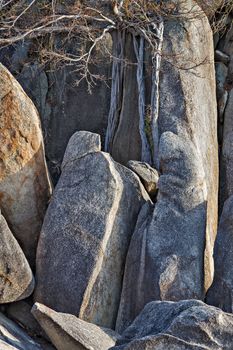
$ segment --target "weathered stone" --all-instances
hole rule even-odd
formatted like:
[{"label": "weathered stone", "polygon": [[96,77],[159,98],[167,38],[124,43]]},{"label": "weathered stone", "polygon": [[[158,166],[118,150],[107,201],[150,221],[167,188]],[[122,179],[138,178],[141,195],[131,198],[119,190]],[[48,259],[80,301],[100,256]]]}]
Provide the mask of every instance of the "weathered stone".
[{"label": "weathered stone", "polygon": [[0,303],[7,303],[26,298],[28,296],[33,292],[34,286],[34,280],[32,272],[26,259],[19,245],[14,237],[11,232],[5,220],[0,211]]},{"label": "weathered stone", "polygon": [[220,40],[220,36],[219,32],[215,33],[214,32],[213,38],[214,44],[214,48],[217,49],[218,44]]},{"label": "weathered stone", "polygon": [[[200,156],[196,148],[191,141],[167,131],[161,136],[159,149],[161,169],[161,174],[158,185],[159,191],[153,214],[145,208],[140,218],[132,239],[127,257],[121,301],[116,328],[120,333],[129,325],[148,302],[154,300],[163,300],[200,299],[204,298],[204,262],[206,226],[206,187],[204,170],[200,165]],[[131,286],[136,285],[137,291]]]},{"label": "weathered stone", "polygon": [[[111,35],[107,34],[92,53],[95,60],[95,64],[90,64],[90,69],[93,74],[105,79],[97,81],[92,87],[92,94],[89,93],[86,81],[84,79],[77,87],[77,83],[80,79],[80,75],[77,71],[76,66],[66,65],[57,67],[46,65],[46,68],[38,63],[40,60],[37,40],[26,40],[14,45],[14,47],[5,48],[0,50],[0,61],[8,67],[23,87],[25,91],[35,104],[40,114],[44,137],[46,157],[51,176],[56,184],[59,177],[61,164],[68,141],[72,134],[78,130],[86,130],[100,134],[103,139],[107,126],[107,118],[109,109],[111,92],[111,61],[109,53],[112,51],[112,42]],[[65,52],[75,56],[80,53],[80,39],[79,35],[70,37],[64,44],[63,36],[54,34],[54,45],[58,47],[64,47]],[[81,48],[84,51],[89,44],[87,40]],[[42,39],[43,45],[47,44]]]},{"label": "weathered stone", "polygon": [[33,265],[38,237],[42,223],[43,218],[51,191],[44,155],[43,141],[38,114],[33,104],[24,92],[18,83],[4,66],[0,64],[0,140],[1,144],[0,157],[0,206],[9,225],[13,233],[17,239],[30,263]]},{"label": "weathered stone", "polygon": [[159,175],[156,169],[152,168],[149,164],[143,162],[135,161],[129,161],[127,164],[128,168],[129,168],[137,174],[141,180],[147,191],[153,199],[154,198],[155,198],[157,191],[157,184],[159,179]]},{"label": "weathered stone", "polygon": [[[160,96],[159,135],[162,135],[165,131],[170,131],[184,139],[183,143],[185,148],[189,148],[189,145],[185,146],[186,140],[192,141],[196,151],[198,169],[204,168],[204,180],[207,192],[206,198],[205,223],[206,227],[205,234],[204,279],[205,290],[208,289],[212,282],[214,269],[213,266],[213,248],[217,230],[218,208],[218,157],[217,124],[216,85],[215,81],[214,58],[212,31],[205,15],[195,16],[196,11],[200,11],[192,0],[180,1],[180,11],[189,13],[187,20],[179,19],[166,21],[164,36],[164,42],[163,55],[165,58],[161,69]],[[200,232],[195,234],[202,236]],[[178,168],[182,167],[181,163]]]},{"label": "weathered stone", "polygon": [[76,133],[70,138],[69,145],[66,150],[65,153],[62,164],[62,168],[63,168],[68,164],[73,162],[78,159],[77,158],[77,154],[79,158],[83,157],[86,155],[91,153],[95,153],[101,151],[101,143],[100,136],[96,134],[84,131],[80,131],[78,134],[78,138]]},{"label": "weathered stone", "polygon": [[[209,18],[212,18],[215,13],[219,7],[223,4],[223,0],[196,0],[196,1],[206,14]],[[197,11],[197,15],[199,14]]]},{"label": "weathered stone", "polygon": [[216,79],[217,89],[217,99],[219,100],[223,95],[225,91],[226,91],[224,87],[228,71],[228,69],[224,63],[220,62],[219,62],[215,64]]},{"label": "weathered stone", "polygon": [[227,103],[228,97],[228,93],[225,88],[225,84],[228,72],[228,68],[225,64],[221,62],[217,62],[215,65],[216,77],[216,86],[217,96],[218,114],[218,118],[220,123],[223,123],[224,117],[225,108]]},{"label": "weathered stone", "polygon": [[[116,129],[114,133],[113,141],[109,151],[115,160],[120,163],[126,165],[129,160],[141,160],[141,138],[139,128],[138,94],[137,79],[137,72],[136,57],[134,52],[133,37],[131,33],[127,33],[124,40],[124,58],[125,62],[129,62],[129,64],[124,64],[123,71],[123,78],[120,114]],[[113,45],[119,45],[117,35],[113,35]]]},{"label": "weathered stone", "polygon": [[215,53],[215,61],[217,62],[221,62],[226,65],[228,65],[230,61],[230,57],[226,54],[219,50],[216,50]]},{"label": "weathered stone", "polygon": [[13,322],[0,313],[0,349],[3,350],[43,350],[43,348],[38,344],[31,339],[25,332],[25,331],[18,326]]},{"label": "weathered stone", "polygon": [[226,33],[223,39],[221,40],[219,45],[219,49],[227,55],[229,56],[228,74],[226,80],[225,87],[229,92],[233,87],[233,50],[232,43],[233,37],[232,18],[233,17],[229,16],[229,21],[228,26],[226,23]]},{"label": "weathered stone", "polygon": [[144,279],[143,281],[146,265],[145,267],[147,236],[147,230],[150,223],[153,212],[153,206],[147,202],[142,208],[139,214],[134,233],[132,237],[129,249],[127,256],[123,283],[123,287],[121,295],[121,301],[118,312],[118,316],[115,329],[121,333],[126,327],[130,325],[135,318],[141,311],[144,306],[145,295],[147,295],[150,286],[144,286]]},{"label": "weathered stone", "polygon": [[[20,70],[20,74],[17,75],[17,79],[22,87],[24,88],[26,93],[31,97],[39,113],[45,120],[51,112],[51,107],[47,103],[47,98],[49,90],[49,83],[48,78],[44,70],[39,65],[36,61],[31,64],[22,65],[22,69],[18,69],[18,73]],[[48,142],[48,132],[44,130],[45,142]],[[16,63],[19,58],[15,51],[14,57],[15,56]],[[28,42],[24,45],[31,46]],[[19,44],[19,49],[21,46]]]},{"label": "weathered stone", "polygon": [[233,194],[225,201],[220,221],[219,226],[214,252],[215,270],[214,281],[211,287],[208,292],[207,297],[207,302],[212,305],[216,306],[222,309],[227,312],[233,312],[233,266],[232,262],[233,246]]},{"label": "weathered stone", "polygon": [[57,350],[76,350],[85,349],[106,350],[115,345],[116,341],[120,336],[112,330],[105,329],[79,319],[73,315],[63,313],[59,313],[41,304],[37,303],[32,307],[32,313],[51,340]]},{"label": "weathered stone", "polygon": [[111,350],[143,350],[147,349],[166,350],[200,350],[205,349],[218,350],[222,349],[227,350],[231,350],[233,346],[233,315],[222,312],[220,309],[209,306],[200,301],[194,300],[186,300],[179,302],[152,302],[146,305],[146,306],[130,327],[127,328],[118,342],[116,347]]},{"label": "weathered stone", "polygon": [[222,96],[221,97],[218,101],[218,113],[219,121],[222,125],[224,121],[224,114],[226,107],[228,99],[228,95],[229,96],[227,91],[224,91]]},{"label": "weathered stone", "polygon": [[233,137],[233,121],[232,117],[233,111],[233,90],[231,90],[229,94],[228,101],[225,110],[224,116],[223,137],[221,152],[220,163],[220,214],[222,210],[223,205],[227,198],[233,194],[233,141],[232,143]]},{"label": "weathered stone", "polygon": [[4,313],[5,313],[7,317],[8,317],[15,322],[21,325],[30,336],[44,337],[46,335],[45,334],[40,326],[31,313],[31,309],[32,307],[28,301],[23,300],[6,305],[6,309]]},{"label": "weathered stone", "polygon": [[[166,21],[163,53],[166,58],[163,62],[160,86],[159,143],[158,155],[160,166],[159,170],[161,175],[158,184],[158,194],[153,215],[148,214],[141,229],[135,231],[132,239],[127,258],[122,294],[116,329],[120,332],[130,324],[147,302],[154,300],[204,299],[205,293],[213,281],[213,249],[217,226],[218,168],[217,119],[214,61],[211,30],[207,19],[204,15],[186,21],[174,20]],[[180,10],[192,12],[200,9],[191,1],[187,1],[180,6]],[[137,293],[132,287],[131,276],[134,276],[134,283],[137,287]],[[172,57],[173,61],[168,62],[168,56]],[[197,28],[203,28],[202,32]],[[207,59],[208,63],[202,63]]]},{"label": "weathered stone", "polygon": [[74,314],[87,321],[103,326],[114,328],[121,290],[124,265],[129,242],[141,207],[146,201],[150,201],[149,197],[136,175],[128,169],[114,162],[108,154],[98,151],[98,140],[97,136],[87,132],[78,132],[72,136],[65,153],[62,173],[47,211],[40,237],[37,253],[37,286],[35,300],[49,306],[57,311]]}]

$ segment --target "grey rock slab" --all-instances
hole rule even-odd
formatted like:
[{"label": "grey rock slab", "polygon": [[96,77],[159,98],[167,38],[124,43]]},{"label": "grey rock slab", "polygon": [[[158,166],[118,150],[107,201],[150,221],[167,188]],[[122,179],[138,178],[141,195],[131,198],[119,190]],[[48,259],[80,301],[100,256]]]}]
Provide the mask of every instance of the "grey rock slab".
[{"label": "grey rock slab", "polygon": [[94,349],[97,350],[106,350],[115,345],[116,341],[120,336],[111,330],[103,329],[93,324],[81,320],[73,315],[63,313],[59,313],[41,304],[37,303],[32,307],[32,313],[51,340],[57,350],[79,350],[83,349],[90,350]]},{"label": "grey rock slab", "polygon": [[45,160],[43,140],[39,116],[35,107],[20,85],[6,68],[0,64],[0,140],[1,144],[0,157],[0,206],[9,225],[13,233],[23,250],[32,267],[35,261],[36,248],[39,234],[42,224],[44,215],[51,192],[51,188]]},{"label": "grey rock slab", "polygon": [[224,93],[226,91],[224,87],[228,71],[228,69],[225,64],[221,62],[217,62],[218,63],[215,63],[216,80],[217,90],[217,98],[220,99]]},{"label": "grey rock slab", "polygon": [[222,123],[223,123],[224,118],[224,114],[228,98],[228,92],[225,88],[225,84],[228,72],[228,68],[225,64],[221,62],[217,62],[215,65],[216,77],[216,84],[218,111],[218,118],[221,124]]},{"label": "grey rock slab", "polygon": [[[110,328],[114,328],[120,297],[125,260],[129,244],[141,206],[147,202],[151,202],[149,197],[139,179],[132,171],[113,161],[109,154],[98,151],[83,155],[83,133],[77,132],[71,139],[66,151],[63,170],[46,214],[39,241],[37,252],[37,285],[35,293],[35,300],[48,306],[57,311],[74,314],[86,321]],[[92,139],[93,135],[87,132],[84,137]],[[74,144],[78,145],[78,139],[81,143],[79,147],[73,147]],[[68,158],[73,160],[69,163]]]},{"label": "grey rock slab", "polygon": [[43,348],[27,335],[24,330],[17,325],[6,317],[1,313],[0,314],[0,349],[3,350],[43,350]]},{"label": "grey rock slab", "polygon": [[204,285],[204,265],[206,222],[206,187],[204,170],[199,161],[199,154],[194,144],[189,140],[170,132],[166,132],[161,136],[159,149],[161,169],[161,174],[158,185],[159,192],[153,212],[149,207],[144,206],[139,217],[137,225],[131,241],[127,257],[120,306],[118,314],[116,330],[120,333],[129,325],[148,302],[154,300],[171,300],[176,301],[184,299],[203,299],[205,294]]},{"label": "grey rock slab", "polygon": [[28,334],[32,336],[43,337],[45,336],[45,334],[40,326],[31,313],[31,310],[32,306],[29,302],[28,300],[22,300],[17,302],[11,303],[9,305],[5,305],[5,309],[4,313],[6,314],[8,318],[12,319],[15,322],[21,325],[25,329]]},{"label": "grey rock slab", "polygon": [[215,53],[215,61],[217,62],[221,62],[225,64],[226,65],[228,65],[230,61],[230,57],[226,54],[219,50],[216,50]]},{"label": "grey rock slab", "polygon": [[159,175],[157,170],[153,168],[148,164],[144,162],[134,161],[130,161],[127,163],[127,167],[133,171],[138,175],[146,189],[152,198],[154,198],[157,192],[158,186],[157,186],[159,178]]},{"label": "grey rock slab", "polygon": [[215,269],[214,281],[211,287],[208,292],[207,297],[207,303],[218,307],[222,309],[227,312],[233,312],[233,266],[232,262],[233,252],[233,194],[225,202],[221,216],[215,247],[214,253]]},{"label": "grey rock slab", "polygon": [[[126,33],[124,45],[124,59],[126,63],[121,69],[123,70],[122,74],[123,74],[122,93],[120,101],[121,106],[120,109],[119,117],[114,135],[112,144],[110,148],[110,153],[117,162],[126,165],[129,160],[141,160],[141,148],[142,146],[139,128],[139,117],[138,96],[136,56],[134,52],[133,37],[131,33]],[[113,45],[119,45],[116,33],[113,36]],[[127,64],[128,61],[131,64]]]},{"label": "grey rock slab", "polygon": [[221,50],[222,51],[229,56],[230,60],[229,61],[228,70],[228,74],[225,85],[227,90],[230,91],[233,87],[233,50],[232,46],[233,34],[233,29],[231,25],[232,19],[232,17],[228,15],[229,23],[226,23],[226,32],[224,36],[220,41],[219,47]]},{"label": "grey rock slab", "polygon": [[[218,173],[219,169],[218,158],[217,125],[217,116],[216,85],[214,63],[214,53],[212,31],[208,21],[205,15],[197,5],[195,1],[188,0],[178,2],[178,11],[189,13],[192,18],[185,20],[179,18],[167,20],[165,25],[160,84],[160,100],[159,125],[158,129],[160,138],[164,132],[170,131],[182,138],[183,138],[184,147],[189,148],[188,143],[185,147],[186,139],[192,141],[195,146],[198,157],[197,166],[204,169],[207,194],[205,216],[204,220],[206,225],[205,234],[204,275],[204,287],[206,291],[212,283],[214,270],[213,261],[213,251],[214,243],[217,231],[218,213]],[[178,167],[182,170],[182,161]],[[195,16],[198,11],[199,15]]]},{"label": "grey rock slab", "polygon": [[96,134],[85,131],[79,131],[78,134],[78,138],[76,132],[70,139],[68,145],[65,152],[62,164],[62,168],[64,168],[66,164],[70,163],[73,161],[77,160],[77,157],[81,158],[90,153],[93,153],[101,151],[101,143],[100,136]]},{"label": "grey rock slab", "polygon": [[2,216],[0,210],[0,303],[7,303],[26,298],[33,292],[34,286],[34,280],[32,272],[30,267],[25,257],[23,252],[15,238],[12,234],[4,217]]},{"label": "grey rock slab", "polygon": [[120,340],[118,340],[116,346],[111,350],[150,350],[154,349],[165,350],[224,350],[231,350],[233,346],[233,315],[225,313],[220,309],[207,305],[200,301],[196,300],[184,300],[179,302],[169,302],[171,301],[158,302],[160,301],[148,303],[140,314],[134,321],[123,333]]},{"label": "grey rock slab", "polygon": [[233,193],[233,122],[232,118],[233,108],[233,90],[229,91],[229,95],[224,115],[223,136],[222,146],[221,150],[220,159],[220,213],[221,213],[224,203]]}]

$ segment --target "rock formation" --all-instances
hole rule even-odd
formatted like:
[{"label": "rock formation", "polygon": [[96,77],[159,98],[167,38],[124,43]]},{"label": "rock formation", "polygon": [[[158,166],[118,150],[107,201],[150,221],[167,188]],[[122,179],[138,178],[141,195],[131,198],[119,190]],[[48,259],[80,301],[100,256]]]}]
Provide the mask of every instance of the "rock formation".
[{"label": "rock formation", "polygon": [[233,312],[233,284],[232,265],[233,243],[233,195],[228,198],[224,205],[219,225],[218,233],[216,241],[214,254],[215,264],[215,274],[214,281],[211,287],[208,292],[207,297],[207,302],[212,305],[216,306],[227,312]]},{"label": "rock formation", "polygon": [[158,189],[158,185],[159,175],[156,169],[152,168],[149,164],[143,162],[135,161],[129,161],[127,164],[128,168],[135,172],[138,175],[147,191],[153,200],[156,196],[157,191]]},{"label": "rock formation", "polygon": [[185,300],[178,302],[152,302],[147,305],[133,323],[123,333],[121,338],[112,350],[142,350],[146,349],[171,350],[198,350],[205,349],[218,350],[222,349],[227,350],[232,350],[233,332],[233,315],[225,313],[217,308],[208,306],[201,301],[193,300]]},{"label": "rock formation", "polygon": [[[203,299],[205,294],[204,283],[204,265],[206,222],[206,213],[207,197],[204,170],[200,168],[200,157],[194,145],[188,140],[170,132],[166,132],[161,136],[159,149],[161,169],[161,174],[158,185],[159,194],[153,212],[144,206],[138,220],[136,229],[132,238],[127,257],[120,308],[118,314],[117,329],[120,333],[131,323],[147,302],[154,300],[162,300]],[[130,286],[136,283],[136,291]]]},{"label": "rock formation", "polygon": [[1,350],[43,350],[43,349],[40,345],[33,341],[33,339],[28,336],[23,329],[0,313],[0,346]]},{"label": "rock formation", "polygon": [[43,140],[40,124],[39,116],[32,102],[24,92],[22,88],[5,67],[0,64],[0,136],[1,140],[0,159],[0,207],[14,235],[17,239],[25,254],[32,266],[34,265],[37,242],[43,219],[49,198],[51,193],[51,189],[44,155]]},{"label": "rock formation", "polygon": [[116,344],[116,339],[120,337],[115,332],[108,329],[102,329],[96,325],[85,322],[72,315],[56,312],[41,304],[37,303],[32,307],[32,312],[34,316],[41,325],[44,330],[50,338],[52,342],[56,347],[57,350],[75,350],[84,349],[88,350],[92,349],[99,350],[107,350]]},{"label": "rock formation", "polygon": [[[233,121],[233,2],[228,0],[130,1],[91,0],[79,1],[4,1],[0,2],[0,312],[0,350],[175,350],[233,350],[232,273],[233,235]],[[56,187],[51,197],[50,175]],[[220,218],[216,242],[217,225]]]},{"label": "rock formation", "polygon": [[[110,102],[111,88],[111,62],[109,56],[102,48],[106,46],[111,53],[112,49],[112,40],[110,35],[107,35],[99,44],[94,53],[98,65],[92,65],[90,69],[95,74],[107,79],[103,81],[97,81],[96,85],[92,86],[92,93],[90,94],[87,89],[87,85],[84,79],[77,87],[77,82],[80,78],[75,66],[63,66],[58,69],[40,64],[38,55],[37,42],[29,39],[15,44],[14,49],[9,51],[6,47],[0,50],[0,60],[14,75],[20,83],[28,95],[33,101],[40,115],[44,138],[46,157],[50,173],[54,183],[57,183],[60,173],[61,164],[68,141],[74,132],[78,130],[86,130],[100,134],[103,139],[107,125],[107,119]],[[66,42],[66,50],[75,55],[79,50],[79,36],[75,35]],[[62,37],[58,34],[55,38],[55,42],[58,46],[62,45]]]},{"label": "rock formation", "polygon": [[37,252],[37,286],[34,300],[49,306],[57,311],[70,313],[79,316],[81,319],[114,329],[121,291],[122,277],[127,250],[140,208],[146,201],[150,202],[149,197],[136,175],[128,169],[114,162],[109,155],[100,151],[100,139],[98,135],[86,132],[77,132],[71,138],[67,147],[63,161],[63,170],[46,214],[39,241]]},{"label": "rock formation", "polygon": [[11,232],[4,218],[0,213],[0,279],[0,303],[7,303],[26,298],[33,292],[34,286],[34,280],[32,272],[24,255],[19,245],[14,237]]},{"label": "rock formation", "polygon": [[164,31],[164,46],[163,50],[164,58],[162,61],[160,87],[160,103],[159,126],[159,134],[161,135],[165,132],[170,131],[182,138],[190,140],[193,143],[199,158],[198,164],[199,168],[204,170],[204,179],[207,192],[206,195],[206,219],[204,277],[204,284],[206,291],[212,283],[214,270],[212,257],[214,243],[217,231],[218,211],[217,213],[218,201],[218,154],[217,131],[216,94],[215,74],[214,65],[214,52],[212,36],[212,32],[207,19],[198,6],[192,1],[181,1],[180,6],[180,12],[190,13],[185,22],[178,19],[174,21],[167,21]]}]

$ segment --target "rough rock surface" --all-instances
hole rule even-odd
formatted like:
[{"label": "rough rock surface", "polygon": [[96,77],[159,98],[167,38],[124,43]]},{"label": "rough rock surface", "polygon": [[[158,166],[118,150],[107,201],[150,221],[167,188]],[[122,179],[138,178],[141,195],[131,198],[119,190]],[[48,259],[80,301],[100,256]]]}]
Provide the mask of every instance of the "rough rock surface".
[{"label": "rough rock surface", "polygon": [[222,210],[224,202],[233,194],[233,145],[232,141],[233,139],[233,123],[232,119],[233,107],[233,89],[229,93],[228,101],[225,110],[224,116],[223,139],[222,147],[221,151],[220,168],[220,210]]},{"label": "rough rock surface", "polygon": [[[139,123],[138,98],[137,75],[136,57],[134,52],[133,37],[130,33],[127,33],[125,38],[124,51],[124,58],[126,62],[131,62],[134,64],[124,64],[123,73],[123,84],[121,100],[121,105],[119,118],[112,143],[112,147],[110,147],[110,153],[117,162],[126,165],[129,160],[141,160],[141,140],[139,128]],[[113,41],[113,44],[118,45],[118,43]]]},{"label": "rough rock surface", "polygon": [[186,300],[178,302],[152,302],[146,305],[141,313],[130,326],[123,333],[121,339],[117,342],[117,346],[111,350],[155,350],[208,350],[231,350],[233,347],[233,315],[225,313],[221,310],[217,308],[209,306],[200,301],[194,300]]},{"label": "rough rock surface", "polygon": [[223,0],[196,0],[196,1],[206,14],[209,18],[211,18],[219,7],[223,4]]},{"label": "rough rock surface", "polygon": [[128,168],[129,168],[137,174],[140,178],[147,191],[153,199],[155,197],[157,192],[158,186],[157,186],[159,178],[159,175],[156,169],[152,168],[149,164],[143,162],[135,161],[129,161],[127,164]]},{"label": "rough rock surface", "polygon": [[225,201],[221,217],[214,251],[215,269],[214,281],[211,287],[208,292],[207,297],[207,303],[216,306],[222,309],[226,312],[233,312],[233,266],[232,262],[233,250],[233,194]]},{"label": "rough rock surface", "polygon": [[221,62],[217,62],[215,65],[216,74],[217,92],[218,109],[219,121],[222,122],[223,120],[223,116],[225,109],[227,101],[228,96],[228,92],[225,89],[225,83],[227,76],[228,70],[227,66],[223,63]]},{"label": "rough rock surface", "polygon": [[[106,78],[106,81],[98,81],[92,90],[92,94],[88,93],[87,85],[84,80],[78,87],[76,83],[81,77],[74,66],[64,66],[56,69],[46,66],[39,64],[38,45],[37,40],[26,40],[21,43],[16,43],[13,47],[5,48],[0,50],[0,61],[7,66],[23,87],[25,91],[35,104],[39,112],[43,129],[45,146],[46,157],[51,176],[56,184],[59,177],[61,164],[68,141],[72,134],[78,130],[86,130],[100,134],[103,139],[107,125],[107,120],[110,102],[111,88],[111,62],[109,58],[109,54],[105,52],[104,47],[105,45],[111,53],[112,47],[112,41],[110,33],[97,46],[93,55],[98,63],[90,66],[90,70],[97,75]],[[80,39],[78,35],[70,38],[65,44],[64,50],[73,55],[79,54],[80,46]],[[63,36],[54,34],[55,45],[64,45],[63,40]]]},{"label": "rough rock surface", "polygon": [[28,300],[22,300],[17,302],[16,302],[5,305],[5,309],[4,312],[6,316],[15,322],[21,325],[29,335],[33,336],[42,337],[46,337],[45,334],[40,326],[31,313],[31,310],[32,306],[29,302]]},{"label": "rough rock surface", "polygon": [[121,165],[114,162],[108,154],[98,151],[97,153],[98,136],[87,132],[77,132],[70,139],[63,161],[63,170],[46,214],[39,241],[37,253],[37,286],[34,300],[49,306],[57,311],[74,314],[85,320],[105,327],[114,328],[121,290],[124,265],[129,242],[141,207],[146,201],[150,201],[149,197],[136,175],[128,169]]},{"label": "rough rock surface", "polygon": [[0,303],[7,303],[22,299],[27,297],[33,292],[34,284],[34,279],[29,265],[19,245],[14,237],[11,232],[4,217],[2,216],[0,210]]},{"label": "rough rock surface", "polygon": [[18,83],[4,66],[0,64],[0,141],[1,145],[0,154],[0,206],[5,217],[13,233],[17,239],[30,263],[33,265],[35,257],[36,246],[47,204],[51,191],[44,155],[43,141],[39,118],[38,114],[33,104]]},{"label": "rough rock surface", "polygon": [[[117,331],[121,332],[131,323],[147,302],[154,300],[163,300],[200,299],[204,298],[204,262],[206,218],[206,191],[204,170],[200,168],[199,155],[194,145],[189,141],[170,132],[165,132],[160,139],[160,153],[161,174],[158,185],[159,193],[152,215],[150,209],[144,206],[135,231],[132,238],[126,262],[122,295],[117,324]],[[132,285],[136,285],[136,292]]]},{"label": "rough rock surface", "polygon": [[3,350],[43,350],[43,348],[38,344],[31,339],[25,332],[25,331],[18,326],[13,322],[0,313],[0,349]]},{"label": "rough rock surface", "polygon": [[215,53],[215,61],[217,62],[221,62],[225,64],[227,66],[229,64],[230,58],[228,55],[219,50],[216,50]]},{"label": "rough rock surface", "polygon": [[[198,169],[204,168],[206,188],[207,192],[206,197],[205,226],[206,224],[205,237],[206,245],[205,249],[204,268],[204,280],[205,290],[207,290],[211,284],[213,279],[213,250],[217,229],[218,213],[217,209],[218,205],[218,154],[217,131],[216,89],[214,63],[214,53],[212,31],[205,15],[193,17],[193,14],[200,10],[192,0],[181,2],[180,8],[181,12],[187,11],[190,15],[190,20],[184,21],[178,19],[173,21],[166,21],[164,36],[164,46],[163,51],[164,57],[172,57],[170,61],[164,58],[161,70],[160,95],[159,134],[162,136],[163,132],[170,131],[184,139],[184,147],[190,147],[186,144],[186,139],[192,141],[198,155]],[[181,162],[177,169],[182,167],[183,162]]]},{"label": "rough rock surface", "polygon": [[228,15],[230,16],[225,18],[225,32],[224,36],[221,36],[217,47],[218,51],[222,52],[229,57],[229,63],[227,69],[227,76],[225,80],[224,89],[225,92],[228,96],[223,116],[220,116],[222,124],[221,124],[219,132],[221,136],[219,139],[220,147],[220,176],[219,199],[219,213],[221,214],[223,207],[224,203],[233,193],[233,188],[232,183],[233,179],[232,175],[233,165],[232,151],[233,129],[232,115],[233,111],[233,47],[232,43],[233,37],[232,19],[232,15]]},{"label": "rough rock surface", "polygon": [[41,304],[37,303],[32,307],[32,313],[51,340],[57,350],[78,350],[83,349],[89,350],[93,349],[98,350],[106,350],[115,345],[116,339],[120,337],[113,330],[103,329],[95,325],[79,319],[73,315],[63,313],[59,313]]}]

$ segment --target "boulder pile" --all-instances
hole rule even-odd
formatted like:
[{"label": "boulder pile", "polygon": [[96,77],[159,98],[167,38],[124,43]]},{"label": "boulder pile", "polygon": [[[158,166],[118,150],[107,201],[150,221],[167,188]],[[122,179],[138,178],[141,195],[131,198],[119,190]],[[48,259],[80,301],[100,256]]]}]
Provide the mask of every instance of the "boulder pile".
[{"label": "boulder pile", "polygon": [[[207,15],[213,2],[205,0],[201,9],[194,0],[189,0],[179,6],[193,16],[187,20],[176,17],[164,20],[162,58],[155,57],[161,65],[160,77],[157,81],[158,114],[156,120],[149,120],[143,101],[153,100],[149,69],[144,62],[149,62],[151,53],[147,52],[140,70],[139,57],[136,64],[134,53],[145,54],[143,46],[138,47],[134,33],[121,33],[125,39],[121,54],[134,62],[131,66],[120,62],[120,78],[112,83],[122,89],[116,104],[112,104],[115,93],[111,94],[111,115],[118,115],[111,128],[109,153],[103,152],[104,139],[97,132],[76,129],[71,134],[67,128],[59,155],[64,153],[55,189],[51,184],[39,115],[33,103],[7,68],[0,63],[0,350],[214,350],[233,350],[233,159],[232,155],[233,135],[233,69],[232,26],[221,37],[215,38],[214,48],[211,29]],[[143,158],[143,140],[147,142],[147,159]],[[220,182],[220,208],[218,212],[218,196]],[[220,181],[218,156],[220,154]]]}]

